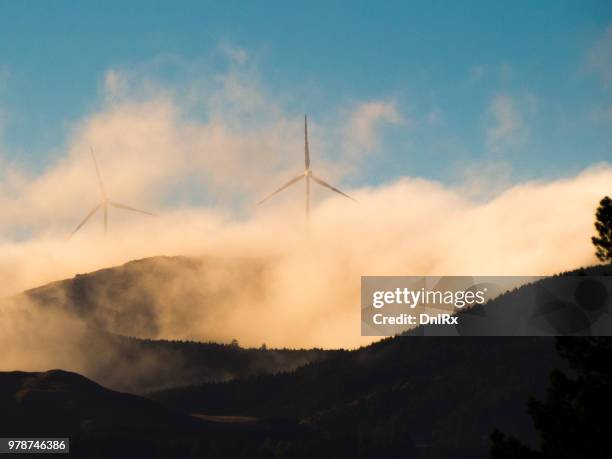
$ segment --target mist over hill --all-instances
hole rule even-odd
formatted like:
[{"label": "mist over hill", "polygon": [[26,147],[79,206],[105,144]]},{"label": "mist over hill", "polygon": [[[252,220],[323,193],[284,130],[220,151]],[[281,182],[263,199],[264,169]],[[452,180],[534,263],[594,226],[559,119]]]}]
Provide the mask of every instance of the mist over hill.
[{"label": "mist over hill", "polygon": [[[173,257],[154,257],[130,262],[123,265],[76,276],[24,292],[23,296],[29,302],[76,316],[92,327],[112,333],[143,338],[180,337],[186,339],[195,339],[195,324],[214,329],[217,322],[251,297],[260,296],[269,263],[262,259]],[[221,331],[217,331],[206,338],[211,341],[230,342]]]},{"label": "mist over hill", "polygon": [[275,347],[308,348],[317,347],[336,348],[371,342],[372,338],[362,337],[346,327],[348,323],[359,324],[359,311],[353,305],[359,288],[359,282],[334,282],[334,276],[340,276],[345,266],[328,279],[317,258],[307,256],[299,261],[278,256],[234,256],[188,257],[156,257],[137,260],[118,266],[80,275],[30,290],[12,299],[75,318],[85,325],[117,334],[147,339],[158,339],[223,342],[228,343],[235,339],[249,347]]},{"label": "mist over hill", "polygon": [[[232,315],[232,303],[243,304],[242,289],[256,296],[265,271],[262,263],[255,260],[217,260],[181,257],[159,257],[138,261],[42,286],[12,298],[0,300],[0,344],[5,351],[0,366],[0,370],[44,371],[50,368],[62,368],[81,373],[113,389],[140,393],[182,385],[224,380],[266,373],[292,370],[307,363],[324,358],[328,353],[319,349],[276,349],[262,345],[250,348],[241,346],[239,342],[231,344],[227,334],[218,328]],[[212,332],[199,340],[185,338],[195,326]],[[160,336],[177,334],[181,339],[150,339]]]},{"label": "mist over hill", "polygon": [[[226,381],[271,373],[287,372],[309,363],[323,360],[335,353],[319,350],[244,348],[229,344],[226,332],[216,330],[215,323],[225,323],[246,310],[243,303],[256,298],[263,288],[260,284],[269,281],[267,264],[273,262],[260,259],[228,259],[173,257],[157,257],[137,261],[46,285],[0,303],[0,343],[5,351],[0,370],[20,369],[38,371],[56,367],[79,372],[113,389],[142,393],[202,383]],[[526,286],[496,299],[482,309],[488,317],[497,317],[508,330],[521,321],[515,309],[543,285],[555,281],[550,279],[531,286]],[[182,323],[189,330],[211,330],[211,336],[197,342],[185,339],[171,340],[148,339],[176,329],[177,333]],[[564,274],[574,276],[579,274],[610,275],[610,267],[600,266]],[[481,316],[475,308],[466,315],[477,324]],[[420,328],[410,333],[418,334],[424,330]]]},{"label": "mist over hill", "polygon": [[[31,333],[32,323],[38,323],[31,311],[22,313],[19,330],[0,336],[0,342],[5,350],[5,355],[0,364],[0,371],[17,369],[42,370],[59,366],[83,374],[112,389],[140,394],[151,391],[197,383],[229,380],[236,378],[292,370],[310,362],[323,359],[335,352],[316,349],[306,350],[246,348],[231,344],[159,340],[145,340],[106,333],[92,327],[74,328],[66,325],[62,330],[66,335],[51,333]],[[10,317],[14,326],[17,322],[14,313]],[[15,335],[27,334],[16,342]],[[2,328],[7,328],[7,323],[3,322]],[[4,317],[0,312],[0,320]]]},{"label": "mist over hill", "polygon": [[319,349],[278,349],[244,348],[230,344],[206,343],[159,340],[144,340],[108,334],[91,334],[82,342],[91,352],[91,357],[84,369],[84,373],[109,387],[119,390],[142,394],[150,391],[205,382],[218,382],[264,374],[272,374],[283,371],[291,371],[309,363],[322,360],[338,352]]},{"label": "mist over hill", "polygon": [[[157,412],[178,413],[179,423],[187,419],[206,429],[214,429],[216,439],[204,445],[182,434],[170,441],[186,442],[199,451],[209,451],[208,457],[248,457],[255,449],[264,457],[297,457],[335,452],[337,457],[415,457],[420,458],[487,457],[489,448],[489,435],[494,427],[516,436],[528,444],[536,441],[533,428],[524,406],[528,396],[543,396],[550,370],[564,365],[554,348],[553,337],[446,337],[424,336],[421,329],[350,351],[244,349],[235,345],[126,338],[101,329],[113,325],[120,315],[129,316],[132,304],[140,312],[132,317],[155,330],[156,322],[151,320],[148,302],[130,295],[121,296],[139,283],[138,272],[147,263],[159,269],[146,269],[147,282],[173,284],[168,272],[176,270],[176,264],[188,271],[202,261],[179,258],[147,260],[65,281],[28,292],[20,313],[25,317],[17,334],[27,336],[31,347],[22,349],[27,355],[37,357],[29,350],[47,344],[47,351],[87,349],[79,354],[71,353],[69,363],[78,357],[85,374],[110,387],[145,393],[156,404],[148,405],[154,420]],[[64,384],[62,372],[48,376],[4,376],[3,397],[25,420],[49,406],[71,405],[71,392],[91,394],[92,383]],[[551,280],[544,279],[503,295],[487,305],[487,314],[502,311]],[[51,387],[64,387],[56,392],[43,389],[44,397],[30,397],[31,405],[14,405],[15,395],[39,386],[39,378],[55,380]],[[610,275],[612,267],[600,266],[562,274],[566,276]],[[100,435],[101,430],[94,427],[88,444],[107,444],[109,437]],[[232,450],[232,437],[248,445],[249,452]],[[20,358],[9,347],[7,364],[17,366]],[[34,321],[43,319],[54,333],[46,334]],[[63,348],[56,348],[58,330],[71,331],[62,335]],[[124,429],[123,434],[143,430],[135,424]],[[63,328],[55,328],[52,317],[61,317]],[[79,327],[70,328],[69,320],[77,320]],[[41,363],[50,357],[40,353]],[[111,298],[105,302],[97,301],[99,297]],[[28,327],[40,336],[27,333]]]}]

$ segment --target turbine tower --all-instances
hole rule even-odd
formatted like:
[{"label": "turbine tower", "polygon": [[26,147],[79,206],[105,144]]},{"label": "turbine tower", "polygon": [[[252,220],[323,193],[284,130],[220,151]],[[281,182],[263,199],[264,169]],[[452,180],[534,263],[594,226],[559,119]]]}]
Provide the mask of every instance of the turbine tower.
[{"label": "turbine tower", "polygon": [[356,202],[356,200],[313,174],[310,168],[310,158],[308,138],[307,116],[305,114],[304,121],[304,136],[305,148],[304,152],[305,156],[305,168],[303,173],[293,178],[284,185],[261,200],[257,205],[260,205],[275,195],[302,179],[305,179],[306,186],[305,191],[305,208],[307,221],[309,221],[310,213],[310,181],[312,180],[316,183],[333,191],[343,196]]},{"label": "turbine tower", "polygon": [[108,226],[108,208],[109,206],[121,209],[145,214],[154,216],[154,214],[112,201],[108,199],[102,178],[98,166],[94,152],[92,147],[91,154],[95,168],[102,200],[97,206],[96,205],[70,235],[72,236],[80,229],[95,215],[100,208],[103,208],[104,218],[104,233],[106,237]]}]

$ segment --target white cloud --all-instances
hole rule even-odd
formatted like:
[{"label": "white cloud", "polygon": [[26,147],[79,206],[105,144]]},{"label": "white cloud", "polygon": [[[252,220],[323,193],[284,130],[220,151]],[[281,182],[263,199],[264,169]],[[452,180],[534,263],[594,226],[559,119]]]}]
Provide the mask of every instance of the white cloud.
[{"label": "white cloud", "polygon": [[[223,323],[198,319],[198,311],[178,328],[162,326],[157,337],[228,340],[236,336],[247,345],[352,346],[368,341],[359,335],[359,276],[370,274],[547,274],[595,262],[591,245],[593,209],[612,181],[612,169],[608,166],[592,169],[568,179],[515,185],[482,202],[470,197],[487,185],[472,177],[457,188],[430,181],[405,178],[376,187],[345,190],[359,199],[358,205],[323,189],[313,203],[310,242],[304,242],[303,188],[292,188],[264,207],[255,209],[256,200],[303,168],[303,117],[284,110],[278,100],[250,79],[234,74],[218,77],[185,96],[174,91],[139,92],[135,100],[124,95],[133,93],[130,85],[142,86],[139,79],[126,78],[127,90],[75,126],[62,158],[40,174],[13,168],[0,168],[0,296],[62,278],[143,257],[164,254],[218,256],[225,259],[247,257],[263,260],[270,282],[256,287],[257,296],[224,308]],[[382,124],[409,124],[392,101],[367,101],[330,123],[310,122],[317,174],[332,181],[329,170],[339,175],[344,158],[337,163],[331,159],[328,137],[349,147],[346,154],[363,155],[379,147]],[[156,219],[113,210],[109,238],[103,241],[100,216],[68,242],[67,235],[99,198],[88,145],[94,145],[110,197],[160,213]],[[518,100],[502,94],[492,102],[491,142],[502,145],[525,128],[522,112],[531,110],[528,96]],[[237,198],[254,210],[234,217],[227,213]],[[205,118],[190,116],[191,103],[205,107]],[[204,194],[210,199],[193,204],[183,197]],[[306,324],[296,334],[295,323]],[[237,285],[240,298],[247,294]]]},{"label": "white cloud", "polygon": [[495,96],[489,107],[489,113],[492,118],[491,126],[487,130],[486,135],[487,145],[491,150],[498,151],[510,144],[516,144],[519,139],[519,135],[524,129],[524,123],[523,118],[519,110],[515,99],[507,95],[504,94]]},{"label": "white cloud", "polygon": [[106,72],[104,79],[104,85],[105,95],[109,98],[113,99],[121,95],[125,91],[127,83],[125,75],[120,72],[116,70],[111,69]]},{"label": "white cloud", "polygon": [[537,111],[537,100],[534,95],[528,94],[522,97],[514,97],[508,94],[501,93],[495,96],[492,100],[487,110],[489,119],[489,124],[486,130],[486,142],[488,149],[494,152],[503,152],[520,146],[527,140],[529,133],[529,128],[527,122],[532,115]]},{"label": "white cloud", "polygon": [[[52,231],[69,231],[97,201],[98,193],[93,166],[89,153],[90,146],[94,148],[110,196],[133,206],[159,211],[182,196],[202,196],[200,202],[217,203],[232,209],[250,208],[275,185],[284,182],[303,166],[303,120],[301,116],[286,113],[271,94],[241,70],[213,76],[197,88],[189,87],[183,92],[162,88],[149,77],[109,70],[104,77],[105,103],[103,107],[74,126],[64,155],[41,174],[33,175],[28,171],[14,167],[0,169],[0,208],[4,215],[0,222],[0,233],[11,234]],[[311,119],[311,144],[317,173],[340,186],[339,180],[347,171],[342,164],[347,155],[359,155],[377,148],[380,137],[379,126],[384,123],[405,122],[392,102],[370,101],[359,105],[324,127]],[[326,148],[328,136],[336,139],[339,131],[343,135],[338,144],[348,146],[345,153],[332,159]],[[196,105],[206,111],[206,117],[190,117],[190,111]]]},{"label": "white cloud", "polygon": [[345,128],[346,145],[345,149],[348,155],[353,158],[362,156],[377,150],[380,146],[381,136],[380,127],[387,124],[408,126],[409,122],[397,109],[395,102],[391,101],[371,101],[359,105],[353,109],[352,114]]},{"label": "white cloud", "polygon": [[603,165],[566,179],[523,183],[511,186],[494,198],[481,202],[468,198],[465,187],[453,188],[428,180],[404,178],[376,187],[349,190],[359,201],[358,205],[332,193],[313,207],[309,237],[305,236],[301,192],[299,200],[273,204],[247,220],[232,219],[203,207],[184,206],[168,210],[156,219],[133,218],[113,220],[109,239],[101,240],[101,220],[68,242],[63,232],[44,233],[23,241],[0,241],[0,296],[60,278],[152,255],[205,255],[212,260],[235,260],[235,265],[262,273],[263,282],[250,285],[236,282],[238,273],[211,263],[211,270],[174,286],[193,299],[202,286],[219,285],[224,289],[214,320],[209,319],[214,306],[186,309],[182,303],[165,301],[171,292],[159,292],[157,285],[149,285],[155,312],[160,315],[159,329],[148,337],[228,341],[237,336],[245,345],[302,346],[356,346],[372,340],[359,334],[359,301],[360,275],[545,275],[596,263],[591,243],[593,211],[612,180],[612,167]]},{"label": "white cloud", "polygon": [[462,195],[475,201],[481,202],[495,198],[512,187],[512,183],[511,179],[512,169],[508,163],[502,162],[480,162],[478,163],[463,164],[462,168],[458,170],[459,174],[462,179],[458,189]]}]

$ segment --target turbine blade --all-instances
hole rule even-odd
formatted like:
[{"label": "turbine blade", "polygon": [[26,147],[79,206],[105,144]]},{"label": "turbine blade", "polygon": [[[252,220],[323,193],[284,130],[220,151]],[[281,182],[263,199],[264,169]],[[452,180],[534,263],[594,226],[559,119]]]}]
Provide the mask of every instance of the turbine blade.
[{"label": "turbine blade", "polygon": [[101,203],[95,207],[83,220],[76,228],[71,234],[71,236],[73,235],[90,220],[90,219],[100,208],[103,204],[104,203]]},{"label": "turbine blade", "polygon": [[121,204],[113,202],[109,202],[110,205],[116,208],[141,213],[152,216],[155,216],[155,214],[142,210]]},{"label": "turbine blade", "polygon": [[320,185],[330,189],[331,190],[345,197],[354,201],[354,202],[358,202],[355,199],[336,188],[327,183],[321,179],[311,174],[311,178]]},{"label": "turbine blade", "polygon": [[305,170],[309,170],[310,164],[310,158],[309,149],[308,136],[307,117],[305,114],[304,121],[305,145]]},{"label": "turbine blade", "polygon": [[302,174],[292,179],[284,185],[278,189],[267,196],[258,203],[258,205],[260,205],[267,200],[285,189],[291,185],[305,177],[306,176]]},{"label": "turbine blade", "polygon": [[95,155],[92,147],[90,147],[90,149],[95,168],[99,184],[100,189],[103,199],[106,199],[106,194],[105,189],[99,169]]}]

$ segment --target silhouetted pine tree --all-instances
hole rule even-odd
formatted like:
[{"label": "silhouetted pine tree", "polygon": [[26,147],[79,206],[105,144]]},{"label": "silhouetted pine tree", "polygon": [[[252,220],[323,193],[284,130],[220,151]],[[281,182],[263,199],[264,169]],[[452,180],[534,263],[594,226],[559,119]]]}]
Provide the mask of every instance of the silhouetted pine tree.
[{"label": "silhouetted pine tree", "polygon": [[606,196],[601,200],[596,212],[596,219],[595,226],[598,233],[598,237],[592,237],[592,241],[596,248],[596,256],[603,262],[608,261],[612,262],[612,200]]},{"label": "silhouetted pine tree", "polygon": [[566,337],[557,339],[557,348],[563,358],[568,360],[570,367],[575,373],[575,378],[571,378],[558,370],[551,372],[550,383],[545,401],[539,401],[532,398],[528,401],[529,412],[541,437],[540,449],[536,451],[529,449],[514,437],[507,436],[496,430],[492,435],[491,458],[496,459],[529,458],[555,459],[612,458],[612,417],[610,413],[612,406],[612,339],[605,337],[592,337],[584,338]]}]

